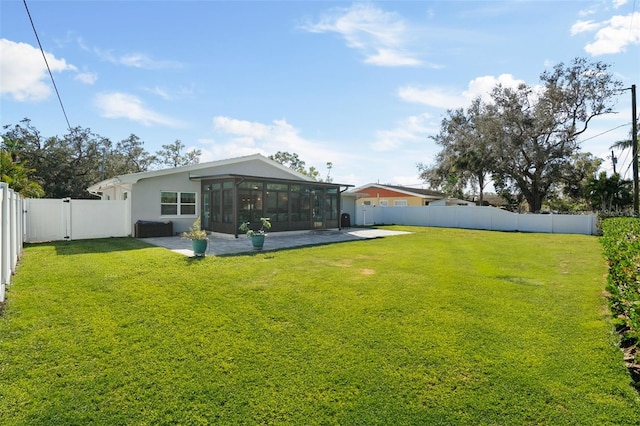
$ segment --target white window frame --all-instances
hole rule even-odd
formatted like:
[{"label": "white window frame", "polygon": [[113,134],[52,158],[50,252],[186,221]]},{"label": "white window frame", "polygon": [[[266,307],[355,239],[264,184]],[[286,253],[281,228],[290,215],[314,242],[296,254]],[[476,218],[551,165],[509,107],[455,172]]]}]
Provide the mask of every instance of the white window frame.
[{"label": "white window frame", "polygon": [[389,204],[388,200],[380,200],[380,206],[383,207],[388,207],[389,205]]},{"label": "white window frame", "polygon": [[394,207],[404,207],[408,206],[407,200],[394,200]]},{"label": "white window frame", "polygon": [[[160,193],[160,217],[165,218],[177,218],[181,217],[188,218],[193,218],[198,216],[198,204],[199,196],[197,191],[187,191],[165,190],[161,190]],[[175,193],[177,198],[176,199],[177,203],[162,203],[162,195],[165,193]],[[162,214],[162,205],[175,205],[177,213],[175,214]],[[195,203],[182,203],[182,194],[193,194],[195,199]],[[194,205],[194,213],[182,214],[182,205],[187,206]]]}]

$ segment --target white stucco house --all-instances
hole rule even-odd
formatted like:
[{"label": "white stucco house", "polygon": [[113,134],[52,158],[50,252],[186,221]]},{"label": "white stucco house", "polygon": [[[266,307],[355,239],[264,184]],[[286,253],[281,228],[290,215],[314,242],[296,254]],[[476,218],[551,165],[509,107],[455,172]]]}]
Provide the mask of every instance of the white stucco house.
[{"label": "white stucco house", "polygon": [[89,187],[88,191],[104,200],[125,200],[129,202],[133,236],[135,233],[134,224],[139,221],[158,222],[171,222],[174,235],[186,231],[193,223],[197,217],[201,217],[202,228],[214,232],[238,235],[238,228],[243,221],[258,222],[261,217],[270,217],[273,231],[284,231],[340,228],[342,210],[340,194],[352,185],[318,182],[259,154],[246,156],[167,169],[122,175],[101,181]]}]

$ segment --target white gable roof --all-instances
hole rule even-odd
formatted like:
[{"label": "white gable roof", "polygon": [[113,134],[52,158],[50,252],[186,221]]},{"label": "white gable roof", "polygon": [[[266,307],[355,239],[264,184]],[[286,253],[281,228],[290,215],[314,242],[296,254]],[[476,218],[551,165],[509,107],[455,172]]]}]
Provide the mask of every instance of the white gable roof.
[{"label": "white gable roof", "polygon": [[307,181],[314,181],[309,177],[297,172],[260,154],[254,154],[247,156],[239,157],[172,168],[143,172],[121,175],[96,183],[88,188],[89,193],[96,193],[102,191],[107,188],[118,186],[136,184],[139,180],[180,173],[189,172],[190,177],[196,178],[220,174],[234,174],[232,170],[237,169],[242,171],[234,173],[249,175],[252,173],[247,173],[247,168],[260,169],[254,176],[261,177],[266,171],[271,170],[268,177],[276,177]]}]

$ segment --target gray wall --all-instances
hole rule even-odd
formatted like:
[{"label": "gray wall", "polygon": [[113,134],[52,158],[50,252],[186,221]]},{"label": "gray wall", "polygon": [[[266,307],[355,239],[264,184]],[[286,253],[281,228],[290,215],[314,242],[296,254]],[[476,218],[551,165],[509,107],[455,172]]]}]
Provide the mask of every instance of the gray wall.
[{"label": "gray wall", "polygon": [[[173,222],[173,229],[174,233],[179,233],[188,230],[200,213],[201,207],[200,202],[201,190],[201,185],[200,181],[193,181],[189,180],[189,172],[180,173],[164,176],[160,176],[148,179],[143,179],[133,185],[130,195],[132,228],[135,226],[135,222],[139,220],[160,221],[169,221]],[[196,214],[188,216],[161,216],[160,195],[162,191],[192,192],[196,192]]]}]

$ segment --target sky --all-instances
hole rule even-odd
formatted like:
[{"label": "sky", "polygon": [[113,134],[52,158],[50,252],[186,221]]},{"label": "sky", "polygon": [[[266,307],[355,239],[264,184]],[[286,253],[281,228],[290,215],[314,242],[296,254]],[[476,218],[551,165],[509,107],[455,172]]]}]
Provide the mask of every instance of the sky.
[{"label": "sky", "polygon": [[[43,136],[64,136],[69,126],[85,128],[116,143],[135,133],[150,154],[179,139],[187,148],[202,150],[201,162],[259,153],[268,156],[280,151],[295,153],[325,179],[328,172],[334,182],[358,186],[374,183],[427,187],[420,181],[417,163],[432,164],[439,148],[430,137],[437,134],[448,109],[466,108],[476,96],[486,96],[497,83],[509,86],[523,82],[532,86],[538,84],[540,73],[579,57],[611,64],[610,71],[627,87],[640,83],[640,4],[635,0],[396,1],[348,2],[334,1],[83,1],[27,0],[37,39],[23,0],[0,1],[0,125],[14,126],[27,117]],[[631,92],[626,90],[616,99],[615,114],[596,118],[582,138],[582,149],[606,160],[602,170],[612,171],[610,145],[629,136],[631,129]],[[618,172],[631,179],[630,150],[616,152]],[[38,44],[39,38],[61,100],[60,103]]]}]

